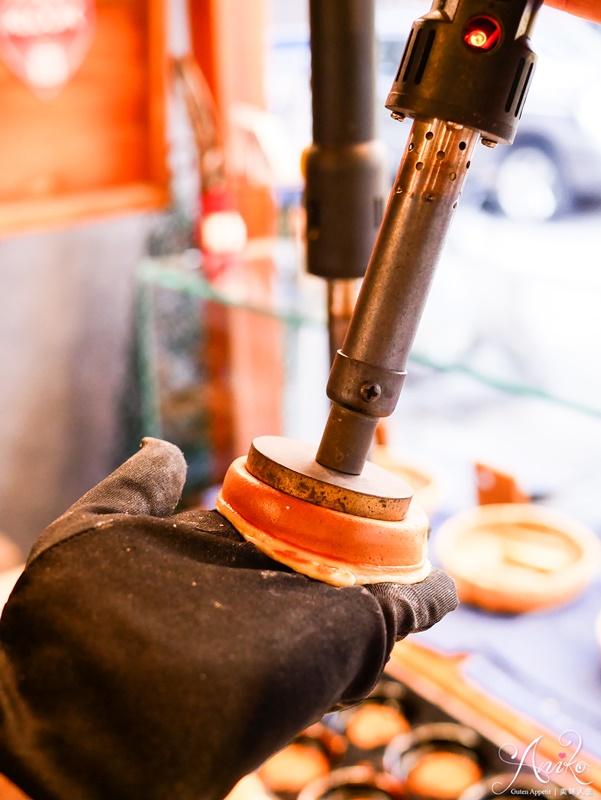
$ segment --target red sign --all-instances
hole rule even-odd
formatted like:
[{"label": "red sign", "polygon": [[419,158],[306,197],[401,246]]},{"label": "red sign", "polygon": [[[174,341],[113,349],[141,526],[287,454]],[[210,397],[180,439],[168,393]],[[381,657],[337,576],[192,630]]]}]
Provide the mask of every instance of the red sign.
[{"label": "red sign", "polygon": [[56,95],[72,76],[81,64],[92,41],[96,14],[94,0],[0,0],[0,59],[22,80],[39,95],[46,98]]}]

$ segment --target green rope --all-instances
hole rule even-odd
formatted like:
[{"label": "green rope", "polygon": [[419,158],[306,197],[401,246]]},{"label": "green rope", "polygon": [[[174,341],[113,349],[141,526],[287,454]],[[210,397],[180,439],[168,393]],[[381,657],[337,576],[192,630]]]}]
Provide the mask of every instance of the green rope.
[{"label": "green rope", "polygon": [[442,364],[420,354],[414,353],[410,357],[411,362],[428,367],[438,372],[464,375],[482,384],[515,396],[532,398],[542,400],[564,408],[576,411],[582,414],[601,419],[601,410],[561,398],[537,388],[508,381],[484,374],[462,364]]},{"label": "green rope", "polygon": [[187,272],[177,268],[171,268],[145,261],[140,265],[139,278],[142,282],[158,287],[186,293],[191,296],[207,301],[214,301],[226,307],[249,311],[271,319],[276,319],[293,326],[311,325],[320,326],[324,324],[323,319],[305,314],[293,309],[276,311],[261,305],[257,305],[238,300],[218,291],[199,274],[192,272]]},{"label": "green rope", "polygon": [[[226,307],[246,310],[268,318],[279,320],[288,325],[295,327],[306,325],[323,327],[324,319],[291,309],[274,310],[261,306],[239,301],[218,291],[196,271],[184,270],[175,262],[176,266],[170,266],[165,260],[158,262],[146,259],[140,265],[138,273],[139,280],[144,284],[186,293],[197,298],[216,302]],[[596,418],[601,418],[601,409],[596,408],[558,397],[543,390],[486,375],[463,364],[438,362],[426,356],[413,352],[410,357],[410,362],[430,368],[438,372],[463,375],[485,385],[511,395],[537,399]],[[147,307],[152,301],[145,295],[150,293],[142,291],[141,296],[145,300],[140,313],[145,317],[150,317],[153,311]],[[147,419],[157,425],[159,417],[154,409],[148,409]],[[147,379],[151,384],[154,380],[150,373]],[[145,325],[146,335],[150,333],[149,327]],[[154,389],[149,396],[157,397]],[[149,344],[146,348],[148,355]]]}]

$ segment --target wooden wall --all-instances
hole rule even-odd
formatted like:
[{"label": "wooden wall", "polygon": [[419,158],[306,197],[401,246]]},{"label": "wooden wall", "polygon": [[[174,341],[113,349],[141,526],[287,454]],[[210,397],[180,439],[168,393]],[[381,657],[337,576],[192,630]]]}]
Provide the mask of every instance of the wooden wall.
[{"label": "wooden wall", "polygon": [[162,206],[167,198],[165,123],[165,0],[96,0],[97,12],[96,30],[89,51],[77,72],[57,96],[45,100],[39,97],[0,61],[0,233],[49,223],[66,222],[101,213]]}]

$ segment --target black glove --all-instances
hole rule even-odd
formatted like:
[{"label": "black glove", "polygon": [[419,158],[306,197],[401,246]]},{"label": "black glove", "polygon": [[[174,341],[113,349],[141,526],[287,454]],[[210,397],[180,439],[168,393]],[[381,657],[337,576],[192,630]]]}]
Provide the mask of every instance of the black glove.
[{"label": "black glove", "polygon": [[0,626],[0,769],[35,800],[216,800],[306,726],[337,705],[359,702],[377,682],[396,639],[431,626],[457,604],[453,582],[438,570],[419,585],[337,588],[309,579],[268,558],[248,542],[217,512],[195,511],[171,516],[183,488],[186,466],[180,450],[160,440],[146,439],[142,450],[91,491],[43,533],[33,549],[26,568],[4,610]]}]

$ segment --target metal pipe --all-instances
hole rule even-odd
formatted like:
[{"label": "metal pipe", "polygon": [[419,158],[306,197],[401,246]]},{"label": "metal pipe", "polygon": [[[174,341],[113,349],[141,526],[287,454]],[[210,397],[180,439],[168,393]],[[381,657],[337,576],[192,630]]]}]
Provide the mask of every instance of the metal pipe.
[{"label": "metal pipe", "polygon": [[361,282],[355,279],[327,280],[327,303],[330,364],[332,364],[338,351],[343,345],[354,309]]},{"label": "metal pipe", "polygon": [[440,119],[421,119],[415,121],[396,179],[344,344],[336,356],[328,384],[328,396],[333,403],[317,455],[317,461],[323,466],[350,474],[360,474],[368,455],[379,419],[392,413],[396,405],[405,375],[406,364],[445,238],[458,203],[478,133],[472,129]]},{"label": "metal pipe", "polygon": [[375,0],[310,0],[313,142],[305,157],[305,202],[307,217],[307,268],[310,273],[333,281],[363,278],[382,217],[386,191],[385,180],[386,155],[382,144],[376,140],[375,99],[376,71]]},{"label": "metal pipe", "polygon": [[313,142],[327,146],[353,145],[360,142],[366,142],[375,138],[375,90],[376,72],[375,49],[375,0],[310,0],[311,59],[312,81]]}]

